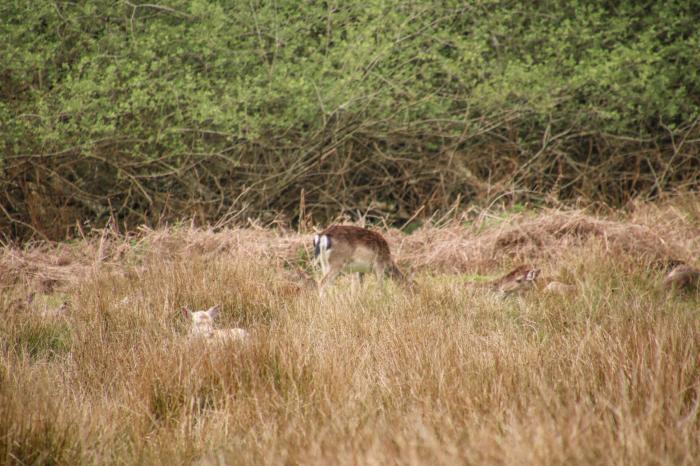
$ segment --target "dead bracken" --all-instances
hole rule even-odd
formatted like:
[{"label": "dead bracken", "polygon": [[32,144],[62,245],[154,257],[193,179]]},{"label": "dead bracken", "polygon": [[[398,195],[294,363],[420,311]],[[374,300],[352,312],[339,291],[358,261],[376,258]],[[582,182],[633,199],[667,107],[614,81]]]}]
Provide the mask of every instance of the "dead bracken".
[{"label": "dead bracken", "polygon": [[[576,210],[544,210],[535,214],[517,214],[504,218],[494,213],[485,212],[468,222],[460,215],[438,227],[426,225],[407,235],[390,228],[385,235],[397,264],[407,266],[416,271],[479,273],[488,274],[518,263],[538,263],[546,269],[567,255],[590,246],[601,248],[610,255],[624,255],[625,260],[641,264],[663,263],[675,258],[687,261],[692,264],[700,247],[700,228],[671,205],[667,207],[651,205],[641,207],[634,213],[614,219],[604,219]],[[41,243],[29,248],[5,247],[0,250],[0,286],[31,282],[40,291],[77,283],[98,270],[120,270],[157,256],[164,261],[188,258],[219,258],[226,257],[262,259],[281,268],[293,268],[303,258],[313,257],[313,233],[302,234],[280,228],[230,228],[219,230],[183,226],[154,230],[145,227],[125,236],[107,228],[69,249],[58,243]]]}]

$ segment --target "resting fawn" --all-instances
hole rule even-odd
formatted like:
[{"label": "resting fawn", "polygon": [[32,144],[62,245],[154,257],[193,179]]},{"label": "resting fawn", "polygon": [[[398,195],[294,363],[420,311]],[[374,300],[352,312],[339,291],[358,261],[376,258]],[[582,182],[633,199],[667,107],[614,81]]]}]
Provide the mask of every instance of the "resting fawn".
[{"label": "resting fawn", "polygon": [[540,269],[530,267],[526,265],[521,265],[505,275],[488,283],[489,286],[495,291],[503,295],[520,294],[533,288],[535,281],[539,275]]},{"label": "resting fawn", "polygon": [[215,329],[213,321],[214,317],[218,314],[219,306],[217,305],[210,308],[206,311],[192,311],[186,307],[182,310],[184,316],[190,320],[192,324],[190,335],[194,337],[204,337],[219,340],[232,340],[242,342],[248,340],[248,332],[241,328]]},{"label": "resting fawn", "polygon": [[544,288],[544,292],[550,294],[566,296],[575,294],[577,291],[577,287],[574,285],[567,284],[557,281],[550,281]]}]

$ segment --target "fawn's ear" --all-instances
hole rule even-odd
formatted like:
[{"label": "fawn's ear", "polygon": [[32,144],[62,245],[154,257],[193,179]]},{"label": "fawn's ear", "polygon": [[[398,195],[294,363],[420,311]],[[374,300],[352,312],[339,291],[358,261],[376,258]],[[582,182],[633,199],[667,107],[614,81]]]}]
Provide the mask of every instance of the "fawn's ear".
[{"label": "fawn's ear", "polygon": [[540,269],[533,269],[528,271],[526,278],[527,281],[535,281],[538,276],[540,272]]},{"label": "fawn's ear", "polygon": [[219,310],[219,306],[218,304],[209,308],[207,312],[211,318],[213,318],[218,314]]},{"label": "fawn's ear", "polygon": [[190,319],[192,318],[192,314],[188,307],[183,307],[181,311],[182,311],[183,316],[188,319]]}]

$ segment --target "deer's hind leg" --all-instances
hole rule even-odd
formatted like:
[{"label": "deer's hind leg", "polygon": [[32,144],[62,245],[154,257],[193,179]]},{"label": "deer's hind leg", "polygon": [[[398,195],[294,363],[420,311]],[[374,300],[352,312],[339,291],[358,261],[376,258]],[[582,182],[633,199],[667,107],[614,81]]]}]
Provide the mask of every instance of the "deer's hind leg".
[{"label": "deer's hind leg", "polygon": [[387,269],[385,264],[381,263],[375,263],[374,268],[376,279],[384,294],[386,295],[388,291],[386,281],[386,275]]}]

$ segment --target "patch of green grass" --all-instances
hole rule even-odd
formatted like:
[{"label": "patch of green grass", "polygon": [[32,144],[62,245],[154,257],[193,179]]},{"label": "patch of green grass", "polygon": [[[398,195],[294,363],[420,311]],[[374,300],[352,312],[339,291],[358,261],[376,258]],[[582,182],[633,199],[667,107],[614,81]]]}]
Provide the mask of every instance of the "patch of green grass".
[{"label": "patch of green grass", "polygon": [[485,216],[475,214],[462,222],[463,227],[472,228],[477,220],[479,221],[477,232],[479,232],[498,226],[508,221],[515,215],[524,216],[537,215],[539,207],[534,205],[516,202],[508,206],[495,207],[489,210]]},{"label": "patch of green grass", "polygon": [[408,235],[409,235],[420,228],[423,224],[423,222],[418,220],[414,220],[409,223],[403,227],[402,232]]},{"label": "patch of green grass", "polygon": [[14,336],[14,348],[19,353],[28,353],[31,359],[38,359],[44,357],[50,358],[67,353],[70,349],[72,339],[70,327],[66,323],[30,321],[21,325]]},{"label": "patch of green grass", "polygon": [[127,256],[126,254],[127,263],[131,263],[133,264],[138,263],[142,260],[152,247],[151,242],[144,238],[138,239],[133,238],[129,240],[129,250]]},{"label": "patch of green grass", "polygon": [[41,299],[41,303],[50,308],[59,306],[63,303],[69,300],[70,296],[67,293],[58,292],[46,295]]},{"label": "patch of green grass", "polygon": [[493,277],[481,275],[479,274],[462,274],[462,277],[464,281],[478,282],[485,282],[491,280]]},{"label": "patch of green grass", "polygon": [[314,260],[313,253],[310,255],[305,247],[299,247],[296,252],[295,257],[294,263],[285,264],[285,268],[292,271],[294,266],[308,273],[313,273],[314,269],[313,264]]},{"label": "patch of green grass", "polygon": [[525,212],[527,209],[526,205],[516,202],[509,208],[507,212],[510,213],[514,213],[519,214]]}]

